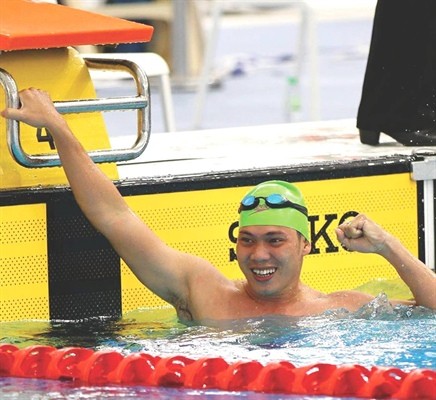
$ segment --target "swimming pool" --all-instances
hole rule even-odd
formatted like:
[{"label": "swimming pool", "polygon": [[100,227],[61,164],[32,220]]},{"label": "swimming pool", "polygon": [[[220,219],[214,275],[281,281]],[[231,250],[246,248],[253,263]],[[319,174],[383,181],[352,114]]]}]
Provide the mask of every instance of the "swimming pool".
[{"label": "swimming pool", "polygon": [[[37,344],[58,347],[78,346],[100,350],[116,350],[126,356],[133,353],[144,352],[153,356],[168,357],[180,355],[193,359],[205,357],[221,357],[228,363],[257,360],[264,365],[285,360],[299,367],[318,363],[341,364],[357,364],[367,367],[376,366],[397,367],[404,371],[411,371],[415,369],[435,369],[436,359],[436,347],[433,334],[436,326],[436,314],[426,309],[400,306],[392,309],[385,296],[381,295],[357,312],[332,311],[321,316],[297,318],[271,316],[262,318],[224,322],[214,326],[184,325],[178,322],[173,309],[149,310],[140,310],[127,314],[122,320],[116,321],[102,318],[79,321],[32,321],[1,323],[1,342],[13,344],[21,348]],[[224,398],[276,399],[285,397],[276,395],[247,392],[230,392],[173,388],[107,385],[102,387],[79,386],[70,382],[8,378],[2,378],[0,382],[0,393],[2,398],[57,399],[88,398],[131,398],[143,396],[161,398]],[[306,397],[287,395],[289,399]]]}]

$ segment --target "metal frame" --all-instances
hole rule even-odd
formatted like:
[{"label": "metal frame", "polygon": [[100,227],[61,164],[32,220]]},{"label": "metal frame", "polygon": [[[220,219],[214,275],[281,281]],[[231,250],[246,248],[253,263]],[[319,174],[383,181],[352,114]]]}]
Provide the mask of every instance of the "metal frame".
[{"label": "metal frame", "polygon": [[[85,59],[87,66],[92,69],[119,70],[128,72],[135,79],[137,90],[137,97],[124,97],[89,99],[53,102],[56,108],[60,114],[115,111],[122,110],[137,110],[138,114],[137,125],[137,139],[131,148],[125,149],[113,149],[95,150],[87,153],[95,163],[105,163],[131,160],[141,156],[148,144],[150,133],[150,97],[148,79],[143,69],[137,64],[131,61],[119,59]],[[20,137],[20,123],[15,120],[7,120],[6,125],[8,147],[12,156],[20,165],[30,168],[50,167],[62,165],[59,155],[50,153],[30,155],[22,149]],[[13,78],[7,71],[0,69],[0,83],[6,92],[6,107],[18,108],[20,105],[17,85]]]},{"label": "metal frame", "polygon": [[436,179],[436,152],[433,150],[422,149],[413,153],[417,156],[417,161],[412,162],[412,179],[423,182],[423,198],[424,216],[423,220],[425,233],[425,262],[431,269],[435,270],[436,264],[436,256],[435,239],[432,232],[435,232],[435,221],[436,217],[435,208],[435,196],[434,187]]}]

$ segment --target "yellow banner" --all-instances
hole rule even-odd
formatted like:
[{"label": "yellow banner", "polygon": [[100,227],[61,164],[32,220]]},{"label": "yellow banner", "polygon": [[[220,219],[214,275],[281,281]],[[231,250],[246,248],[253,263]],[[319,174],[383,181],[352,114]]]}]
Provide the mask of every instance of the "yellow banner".
[{"label": "yellow banner", "polygon": [[[308,207],[313,247],[312,253],[306,256],[302,274],[303,282],[323,292],[357,288],[377,294],[382,290],[395,292],[395,296],[409,297],[410,293],[399,283],[396,271],[380,256],[346,252],[338,244],[333,230],[339,223],[359,212],[367,215],[400,239],[411,252],[418,255],[418,242],[417,187],[408,173],[399,174],[305,182],[296,183],[305,195]],[[235,248],[238,216],[237,211],[239,202],[249,187],[227,188],[129,196],[125,199],[135,212],[169,245],[182,251],[195,254],[209,260],[229,279],[244,279],[236,261]],[[46,204],[29,204],[0,207],[0,320],[49,319],[49,305]],[[135,309],[160,307],[166,304],[142,285],[125,265],[121,262],[122,308],[124,313]]]},{"label": "yellow banner", "polygon": [[[389,281],[393,281],[397,287],[398,274],[383,258],[373,255],[346,252],[338,244],[334,231],[341,221],[363,212],[400,239],[411,252],[417,255],[418,249],[417,195],[415,182],[411,180],[408,173],[401,174],[301,182],[297,184],[304,194],[308,205],[313,247],[310,255],[306,256],[302,274],[303,282],[323,292],[360,288],[370,292],[379,289],[378,280],[388,281],[385,290],[389,290]],[[229,279],[243,279],[236,260],[235,245],[237,235],[238,203],[249,187],[239,187],[186,192],[133,196],[127,198],[128,203],[149,226],[168,244],[182,251],[195,254],[209,260]],[[143,287],[123,263],[122,276],[123,300],[123,313],[140,307],[161,306],[166,304]],[[406,298],[410,293],[402,287],[401,291]]]}]

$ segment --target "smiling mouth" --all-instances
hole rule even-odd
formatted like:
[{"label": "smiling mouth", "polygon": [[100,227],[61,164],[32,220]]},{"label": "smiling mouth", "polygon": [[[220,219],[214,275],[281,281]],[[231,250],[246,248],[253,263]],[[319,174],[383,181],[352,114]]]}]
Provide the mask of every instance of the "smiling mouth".
[{"label": "smiling mouth", "polygon": [[277,270],[277,268],[272,268],[256,269],[256,268],[251,270],[252,272],[255,276],[257,280],[266,280],[270,279]]}]

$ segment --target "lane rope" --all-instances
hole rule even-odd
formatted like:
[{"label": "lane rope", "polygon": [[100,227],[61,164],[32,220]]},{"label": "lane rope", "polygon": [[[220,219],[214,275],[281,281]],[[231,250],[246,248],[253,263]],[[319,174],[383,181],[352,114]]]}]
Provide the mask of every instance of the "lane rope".
[{"label": "lane rope", "polygon": [[326,363],[319,363],[298,367],[287,361],[271,363],[264,365],[256,361],[241,361],[229,363],[220,357],[209,357],[194,359],[180,355],[168,357],[153,356],[143,352],[124,355],[119,352],[110,350],[96,350],[79,347],[69,347],[58,349],[52,346],[36,345],[21,349],[11,344],[0,344],[0,376],[63,380],[70,380],[89,385],[98,385],[111,384],[174,387],[196,389],[213,389],[229,391],[250,391],[268,393],[343,396],[352,396],[361,398],[390,399],[421,399],[436,400],[436,371],[428,369],[417,369],[407,372],[395,367],[373,366],[369,368],[356,364],[337,365]]}]

